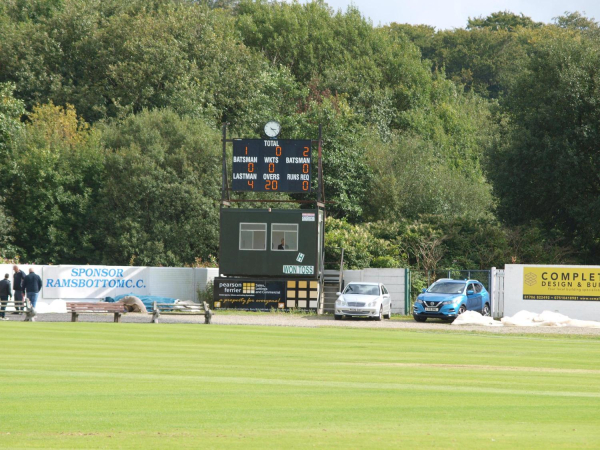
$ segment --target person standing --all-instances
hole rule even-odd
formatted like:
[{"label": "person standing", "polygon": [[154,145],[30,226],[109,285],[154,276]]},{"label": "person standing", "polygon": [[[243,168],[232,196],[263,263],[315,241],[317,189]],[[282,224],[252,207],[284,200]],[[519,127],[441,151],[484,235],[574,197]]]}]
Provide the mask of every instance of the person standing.
[{"label": "person standing", "polygon": [[39,275],[35,274],[34,269],[30,267],[29,273],[25,278],[24,282],[24,286],[26,293],[28,299],[30,300],[32,308],[35,308],[40,291],[42,287],[42,281]]},{"label": "person standing", "polygon": [[[23,293],[24,289],[24,281],[26,274],[16,265],[14,265],[13,268],[14,273],[13,278],[13,285],[14,293],[13,300],[16,302],[22,302],[24,299]],[[15,306],[16,311],[20,311],[24,310],[24,306]]]},{"label": "person standing", "polygon": [[11,297],[12,289],[11,283],[9,279],[9,274],[6,274],[4,279],[0,281],[0,320],[9,320],[5,316],[5,311],[8,301],[9,297]]}]

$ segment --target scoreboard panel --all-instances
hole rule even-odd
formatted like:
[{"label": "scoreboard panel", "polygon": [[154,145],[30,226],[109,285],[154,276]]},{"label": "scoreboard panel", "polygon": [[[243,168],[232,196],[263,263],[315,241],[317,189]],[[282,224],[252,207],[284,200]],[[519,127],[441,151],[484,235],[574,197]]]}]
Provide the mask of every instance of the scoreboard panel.
[{"label": "scoreboard panel", "polygon": [[233,140],[232,187],[233,191],[280,192],[310,193],[311,187],[311,140],[246,139]]}]

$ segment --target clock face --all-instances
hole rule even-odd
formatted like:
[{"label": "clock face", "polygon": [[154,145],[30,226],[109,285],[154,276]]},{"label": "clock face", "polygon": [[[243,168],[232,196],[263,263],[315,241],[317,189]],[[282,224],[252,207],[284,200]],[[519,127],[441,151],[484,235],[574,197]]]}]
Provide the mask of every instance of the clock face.
[{"label": "clock face", "polygon": [[281,125],[276,121],[270,121],[265,125],[264,130],[265,134],[269,137],[273,138],[279,135],[279,134],[281,130]]}]

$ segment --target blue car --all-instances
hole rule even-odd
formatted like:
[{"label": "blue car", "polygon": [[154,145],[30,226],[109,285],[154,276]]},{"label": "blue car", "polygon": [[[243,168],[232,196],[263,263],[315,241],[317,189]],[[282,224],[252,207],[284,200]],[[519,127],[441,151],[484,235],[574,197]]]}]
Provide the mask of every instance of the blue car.
[{"label": "blue car", "polygon": [[418,296],[413,308],[413,317],[418,322],[424,322],[429,318],[437,318],[452,321],[460,314],[468,310],[473,310],[479,312],[485,316],[491,316],[490,299],[489,294],[483,285],[477,280],[463,280],[441,279],[434,283],[427,289],[423,289],[422,293]]}]

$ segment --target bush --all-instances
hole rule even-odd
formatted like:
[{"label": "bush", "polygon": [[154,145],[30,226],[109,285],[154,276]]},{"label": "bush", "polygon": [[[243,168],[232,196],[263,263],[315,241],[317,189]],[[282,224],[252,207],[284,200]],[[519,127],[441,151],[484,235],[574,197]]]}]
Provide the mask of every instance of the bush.
[{"label": "bush", "polygon": [[202,290],[198,285],[197,290],[197,298],[200,303],[207,302],[210,308],[213,309],[214,305],[214,281],[208,281]]}]

